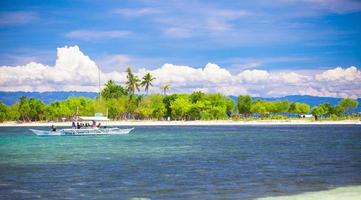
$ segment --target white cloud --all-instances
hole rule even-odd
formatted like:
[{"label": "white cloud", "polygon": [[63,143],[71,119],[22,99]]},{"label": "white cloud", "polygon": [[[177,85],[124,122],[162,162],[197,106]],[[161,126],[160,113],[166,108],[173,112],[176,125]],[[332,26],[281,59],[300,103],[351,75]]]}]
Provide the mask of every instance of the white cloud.
[{"label": "white cloud", "polygon": [[[7,66],[0,66],[0,90],[5,91],[16,91],[20,90],[29,91],[51,91],[62,90],[97,91],[98,79],[98,68],[95,62],[81,52],[78,46],[71,47],[57,48],[57,59],[54,66],[43,65],[43,64],[32,62],[26,65],[13,67]],[[120,73],[116,72],[112,73],[104,73],[100,71],[101,75],[105,79],[113,79],[117,81],[124,81],[124,76]]]},{"label": "white cloud", "polygon": [[355,66],[351,66],[351,67],[343,69],[344,68],[338,67],[337,68],[330,70],[328,70],[320,74],[316,75],[316,79],[320,81],[334,81],[347,82],[360,81],[361,79],[361,73]]},{"label": "white cloud", "polygon": [[127,36],[131,34],[131,32],[129,31],[127,31],[112,30],[104,31],[86,30],[77,30],[66,33],[66,37],[73,38],[87,40],[97,39],[112,38],[122,38]]},{"label": "white cloud", "polygon": [[[158,68],[152,69],[143,68],[135,70],[138,76],[142,77],[145,73],[150,72],[156,79],[150,92],[161,92],[160,86],[167,83],[171,85],[171,92],[187,92],[189,93],[194,91],[219,92],[229,95],[249,94],[255,96],[267,96],[304,95],[341,97],[361,97],[361,73],[359,69],[355,67],[343,68],[339,67],[324,71],[314,71],[314,73],[288,72],[275,72],[257,69],[240,71],[238,74],[233,75],[226,69],[212,63],[208,63],[205,67],[201,68],[170,64],[165,64]],[[39,63],[31,62],[25,65],[15,66],[0,66],[0,91],[98,91],[98,72],[100,72],[102,85],[108,80],[112,79],[119,83],[124,84],[126,77],[125,72],[113,71],[106,73],[102,71],[98,71],[98,65],[91,59],[80,51],[78,46],[57,48],[57,58],[54,66],[44,65]],[[122,61],[129,62],[128,57],[117,57]]]}]

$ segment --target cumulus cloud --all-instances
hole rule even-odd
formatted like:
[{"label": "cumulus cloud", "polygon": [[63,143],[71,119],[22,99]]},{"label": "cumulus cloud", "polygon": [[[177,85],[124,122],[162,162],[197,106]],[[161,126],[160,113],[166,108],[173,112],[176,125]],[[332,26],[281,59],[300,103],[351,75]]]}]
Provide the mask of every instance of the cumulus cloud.
[{"label": "cumulus cloud", "polygon": [[360,82],[361,78],[361,73],[355,66],[351,66],[351,67],[344,69],[340,67],[338,67],[334,69],[328,70],[320,74],[316,75],[316,79],[320,81],[324,81],[329,82],[329,81],[346,82],[352,82],[356,81]]},{"label": "cumulus cloud", "polygon": [[[339,97],[361,97],[361,73],[359,69],[353,66],[346,68],[337,67],[333,69],[306,74],[298,72],[275,72],[257,69],[247,70],[242,71],[237,74],[232,74],[226,69],[214,63],[209,63],[202,68],[170,64],[165,64],[158,68],[152,69],[143,68],[136,70],[136,74],[140,77],[149,72],[156,78],[150,92],[161,92],[161,86],[164,84],[171,84],[171,92],[185,92],[189,93],[194,91],[215,92],[220,92],[227,95],[249,94],[255,96],[270,96],[301,95],[326,96]],[[100,75],[102,84],[111,79],[123,85],[126,80],[126,72],[112,71],[107,72],[101,71],[95,62],[81,52],[78,46],[57,48],[57,58],[54,66],[45,65],[40,63],[31,62],[25,65],[17,66],[0,66],[0,91],[98,91],[98,72]]]},{"label": "cumulus cloud", "polygon": [[62,90],[97,91],[98,79],[98,73],[106,79],[113,79],[117,81],[124,81],[124,76],[120,72],[105,73],[98,71],[98,67],[95,62],[81,52],[78,46],[72,47],[57,48],[57,59],[54,66],[43,65],[43,64],[32,62],[22,66],[0,66],[0,91],[16,91],[20,90],[27,91],[51,91]]}]

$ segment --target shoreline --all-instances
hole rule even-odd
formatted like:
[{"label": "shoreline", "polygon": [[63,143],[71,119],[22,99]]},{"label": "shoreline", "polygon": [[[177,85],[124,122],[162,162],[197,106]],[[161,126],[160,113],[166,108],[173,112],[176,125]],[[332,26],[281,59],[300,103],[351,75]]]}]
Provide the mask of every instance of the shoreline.
[{"label": "shoreline", "polygon": [[[100,122],[105,126],[231,126],[254,125],[361,125],[361,120],[353,120],[331,121],[319,121],[297,120],[271,120],[239,121],[225,120],[203,121],[163,121],[141,120],[126,120],[122,121],[116,121]],[[4,122],[0,123],[0,127],[45,127],[53,125],[58,126],[71,126],[71,122],[27,122],[23,123],[13,122]]]}]

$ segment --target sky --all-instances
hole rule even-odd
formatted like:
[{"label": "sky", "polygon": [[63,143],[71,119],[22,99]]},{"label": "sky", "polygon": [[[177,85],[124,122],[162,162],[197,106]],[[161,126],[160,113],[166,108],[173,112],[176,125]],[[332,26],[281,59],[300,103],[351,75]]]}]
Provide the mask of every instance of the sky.
[{"label": "sky", "polygon": [[123,85],[125,80],[125,70],[129,65],[140,77],[150,71],[156,78],[151,93],[160,92],[161,84],[170,84],[172,93],[198,91],[219,92],[229,95],[249,94],[253,96],[272,97],[290,95],[304,95],[361,98],[361,0],[298,0],[206,1],[194,0],[174,1],[136,0],[128,1],[33,1],[1,0],[0,5],[0,91],[98,91],[98,68],[100,71],[102,84],[111,78]]}]

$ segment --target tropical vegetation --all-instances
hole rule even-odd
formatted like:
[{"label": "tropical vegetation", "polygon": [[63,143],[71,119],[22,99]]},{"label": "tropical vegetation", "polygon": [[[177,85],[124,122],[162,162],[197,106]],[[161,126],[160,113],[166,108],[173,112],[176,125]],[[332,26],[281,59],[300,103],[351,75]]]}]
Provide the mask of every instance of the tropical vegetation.
[{"label": "tropical vegetation", "polygon": [[[304,103],[299,102],[279,101],[267,101],[247,95],[241,95],[235,100],[219,93],[205,93],[200,91],[196,91],[190,94],[176,94],[166,95],[170,88],[170,84],[164,84],[161,88],[163,94],[148,94],[153,81],[157,79],[147,72],[140,80],[129,67],[127,70],[127,80],[124,86],[120,85],[110,79],[105,85],[99,96],[94,99],[83,97],[69,97],[68,99],[47,104],[38,99],[22,97],[15,103],[9,106],[0,101],[0,122],[7,121],[56,121],[69,120],[78,115],[94,115],[97,111],[105,114],[110,118],[114,120],[139,119],[142,120],[207,120],[240,119],[247,120],[256,118],[259,119],[284,119],[292,117],[297,118],[304,117],[308,114],[312,114],[315,120],[326,119],[345,119],[356,115],[350,112],[358,106],[358,101],[347,98],[342,100],[336,105],[325,103],[312,107]],[[135,94],[144,88],[145,94]]]}]

